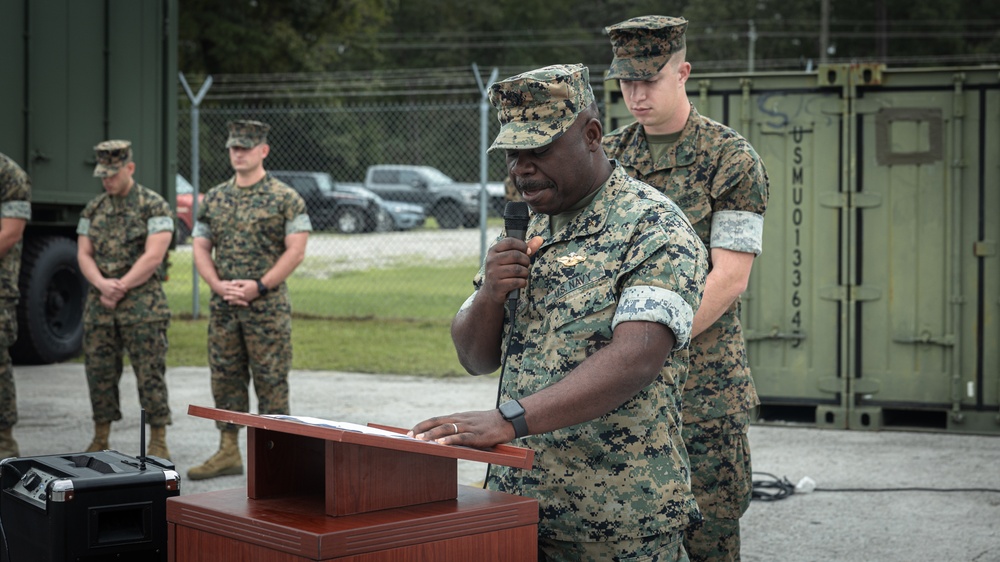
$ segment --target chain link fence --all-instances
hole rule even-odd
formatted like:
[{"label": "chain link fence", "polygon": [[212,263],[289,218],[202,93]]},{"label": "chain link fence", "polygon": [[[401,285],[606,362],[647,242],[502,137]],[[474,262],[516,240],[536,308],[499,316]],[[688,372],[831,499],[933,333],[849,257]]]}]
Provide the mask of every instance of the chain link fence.
[{"label": "chain link fence", "polygon": [[[198,164],[193,167],[191,114],[184,107],[178,114],[178,184],[193,183],[192,168],[197,168],[201,194],[233,176],[225,146],[228,122],[235,119],[256,119],[272,125],[268,138],[271,149],[264,168],[302,194],[313,225],[305,260],[288,281],[295,313],[327,318],[420,316],[411,303],[433,304],[435,298],[448,299],[439,308],[454,312],[468,293],[485,248],[501,232],[505,168],[502,153],[486,157],[488,189],[482,187],[482,137],[491,142],[499,128],[491,108],[483,137],[481,103],[473,101],[460,103],[409,103],[354,105],[200,107],[198,113]],[[193,270],[189,240],[183,241],[171,255],[172,278],[182,281],[168,284],[167,291],[181,316],[187,307],[196,316],[207,309],[208,289]],[[463,279],[459,294],[442,289],[455,279]]]}]

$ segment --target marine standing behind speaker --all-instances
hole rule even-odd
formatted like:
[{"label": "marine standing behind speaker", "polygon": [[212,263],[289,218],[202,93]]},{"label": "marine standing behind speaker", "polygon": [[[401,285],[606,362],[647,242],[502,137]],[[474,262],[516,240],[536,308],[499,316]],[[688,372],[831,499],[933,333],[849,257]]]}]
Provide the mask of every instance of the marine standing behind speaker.
[{"label": "marine standing behind speaker", "polygon": [[19,448],[11,430],[18,420],[15,383],[9,349],[15,342],[18,331],[16,307],[19,299],[19,276],[24,228],[31,215],[31,185],[29,177],[15,162],[0,152],[0,459],[19,456]]},{"label": "marine standing behind speaker", "polygon": [[759,404],[747,360],[740,320],[740,295],[746,288],[754,259],[762,250],[763,217],[768,199],[768,179],[761,159],[747,140],[730,128],[700,115],[688,100],[685,87],[692,66],[685,60],[686,19],[661,16],[642,16],[608,27],[614,56],[607,78],[619,80],[623,97],[636,122],[606,135],[604,145],[610,157],[617,159],[628,174],[661,190],[682,208],[709,251],[709,269],[704,296],[693,322],[690,369],[683,396],[683,431],[692,471],[691,484],[704,521],[688,530],[685,545],[693,562],[740,560],[740,518],[749,505],[753,486],[748,431],[751,409]]},{"label": "marine standing behind speaker", "polygon": [[81,214],[77,229],[79,268],[90,284],[85,306],[83,347],[86,373],[95,425],[94,437],[86,452],[108,449],[111,422],[121,419],[119,385],[123,370],[123,353],[127,352],[136,376],[140,403],[152,428],[146,454],[168,459],[170,455],[166,440],[166,426],[172,422],[165,376],[170,312],[162,285],[161,268],[171,242],[175,221],[168,203],[158,194],[136,182],[131,142],[124,140],[108,140],[94,147],[97,163],[93,176],[100,178],[105,192],[89,202]]},{"label": "marine standing behind speaker", "polygon": [[[452,320],[452,335],[461,363],[473,375],[489,374],[505,363],[500,388],[502,403],[497,409],[440,416],[419,423],[411,430],[418,438],[484,448],[514,440],[536,452],[531,470],[495,466],[486,479],[490,489],[537,498],[540,508],[539,561],[684,560],[683,531],[699,514],[689,487],[678,409],[680,388],[687,366],[687,347],[692,319],[704,285],[706,251],[680,209],[653,188],[633,179],[607,158],[601,144],[603,129],[585,65],[573,64],[540,68],[493,84],[488,98],[498,111],[501,129],[491,149],[504,150],[508,171],[534,215],[527,227],[527,243],[509,236],[493,243],[474,282],[475,290]],[[522,293],[512,314],[505,305],[511,289]]]},{"label": "marine standing behind speaker", "polygon": [[[252,377],[260,414],[289,414],[288,376],[292,363],[291,320],[291,303],[285,281],[304,259],[309,233],[312,229],[305,203],[298,193],[266,172],[262,163],[271,150],[266,138],[271,126],[258,121],[242,120],[229,123],[229,135],[226,145],[235,174],[232,179],[211,189],[204,198],[192,236],[195,263],[200,275],[212,289],[208,342],[213,397],[217,408],[241,412],[249,411],[249,382]],[[239,426],[216,422],[221,432],[219,450],[204,463],[189,470],[188,477],[195,480],[243,473],[239,443]]]}]

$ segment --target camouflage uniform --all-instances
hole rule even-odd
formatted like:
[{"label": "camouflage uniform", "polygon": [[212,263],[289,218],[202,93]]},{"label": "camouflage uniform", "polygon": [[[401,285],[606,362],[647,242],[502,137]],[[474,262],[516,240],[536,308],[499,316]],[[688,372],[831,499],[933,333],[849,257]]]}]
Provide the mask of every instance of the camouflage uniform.
[{"label": "camouflage uniform", "polygon": [[[619,166],[584,209],[554,233],[547,215],[533,215],[526,238],[541,236],[546,240],[533,256],[528,287],[524,289],[514,318],[505,321],[513,326],[501,389],[501,401],[525,397],[558,382],[611,341],[614,328],[623,321],[658,322],[672,329],[677,342],[656,380],[617,408],[598,418],[548,433],[525,436],[520,443],[536,452],[532,470],[493,466],[487,481],[491,489],[537,498],[540,505],[539,538],[574,543],[568,547],[588,551],[604,542],[656,543],[657,552],[682,556],[681,531],[700,515],[689,488],[687,461],[680,431],[678,381],[684,378],[691,322],[703,288],[706,264],[705,250],[680,210],[655,190],[628,177]],[[530,147],[533,137],[560,136],[564,130],[538,123],[539,115],[568,114],[569,118],[551,118],[569,124],[594,100],[591,96],[573,96],[572,77],[564,87],[559,79],[535,84],[530,80],[579,71],[575,65],[543,69],[495,85],[490,100],[499,107],[502,129],[493,148]],[[546,105],[546,97],[559,98],[562,87],[569,88],[569,101]],[[477,291],[483,285],[485,270],[481,269],[475,281]],[[581,78],[590,92],[585,66]],[[580,560],[592,558],[579,552]],[[475,293],[464,306],[471,306]]]},{"label": "camouflage uniform", "polygon": [[[740,302],[738,298],[714,324],[692,340],[689,376],[684,386],[683,405],[684,437],[691,463],[692,487],[705,521],[688,532],[687,546],[692,560],[712,560],[739,559],[739,518],[749,506],[752,489],[752,474],[747,436],[750,410],[759,403],[748,365],[740,320]],[[692,105],[688,120],[675,143],[655,163],[642,126],[634,122],[605,136],[604,145],[609,157],[616,158],[630,175],[661,190],[682,208],[706,246],[756,254],[761,252],[763,218],[768,198],[768,180],[763,164],[751,145],[734,130],[700,115]],[[616,54],[608,78],[644,79],[659,71],[673,52],[682,47],[686,20],[647,15],[608,28]]]},{"label": "camouflage uniform", "polygon": [[[19,297],[18,283],[22,249],[22,241],[18,240],[0,259],[0,430],[6,430],[15,425],[18,419],[16,400],[16,391],[9,348],[15,342],[18,331],[16,309]],[[31,220],[31,183],[27,175],[15,162],[0,152],[0,217]]]},{"label": "camouflage uniform", "polygon": [[[121,420],[119,385],[123,370],[123,353],[127,352],[136,376],[140,403],[151,426],[161,427],[172,423],[165,377],[168,329],[170,313],[159,269],[145,283],[128,291],[112,310],[100,304],[101,292],[96,287],[90,286],[85,306],[83,351],[94,421],[100,423]],[[157,193],[134,182],[125,196],[115,196],[105,193],[90,201],[81,214],[76,233],[88,238],[93,246],[93,258],[103,277],[118,279],[128,273],[145,251],[147,237],[157,233],[174,231],[174,218],[168,203]],[[107,141],[96,146],[99,155],[95,175],[99,177],[114,175],[120,166],[131,161],[131,150],[125,141]],[[123,161],[101,155],[102,150],[127,149]]]},{"label": "camouflage uniform", "polygon": [[[216,407],[234,411],[249,412],[249,381],[252,373],[260,414],[289,414],[288,376],[292,359],[291,326],[291,304],[286,283],[281,283],[265,295],[250,302],[247,307],[230,305],[218,294],[212,294],[209,333],[209,360],[212,376],[212,389]],[[284,239],[288,234],[312,231],[303,199],[293,189],[267,174],[263,180],[250,187],[238,187],[234,178],[209,190],[199,208],[198,219],[193,236],[211,239],[214,250],[214,260],[220,280],[260,279],[277,261],[285,251]],[[221,430],[234,430],[237,426],[216,422]]]}]

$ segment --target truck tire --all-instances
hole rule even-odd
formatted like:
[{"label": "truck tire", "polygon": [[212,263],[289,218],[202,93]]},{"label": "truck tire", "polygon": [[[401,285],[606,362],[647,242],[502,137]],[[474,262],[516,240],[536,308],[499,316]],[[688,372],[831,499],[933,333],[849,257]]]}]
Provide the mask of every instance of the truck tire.
[{"label": "truck tire", "polygon": [[82,345],[84,308],[88,285],[78,266],[76,241],[58,235],[26,240],[24,244],[19,282],[20,300],[17,311],[19,331],[18,338],[11,350],[13,362],[21,364],[45,364],[59,362],[79,355]]},{"label": "truck tire", "polygon": [[340,210],[337,214],[335,222],[337,232],[344,234],[354,234],[359,233],[365,230],[367,220],[362,211],[349,207],[347,207]]},{"label": "truck tire", "polygon": [[459,205],[451,201],[445,201],[436,205],[433,210],[432,215],[436,220],[442,229],[455,229],[461,227],[464,221],[464,214]]}]

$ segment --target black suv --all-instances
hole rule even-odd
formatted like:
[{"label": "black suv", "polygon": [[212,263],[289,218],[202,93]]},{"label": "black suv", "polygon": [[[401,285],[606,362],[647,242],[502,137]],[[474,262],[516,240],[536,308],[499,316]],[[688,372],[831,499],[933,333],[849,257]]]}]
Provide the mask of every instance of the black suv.
[{"label": "black suv", "polygon": [[305,200],[309,217],[315,231],[333,230],[342,233],[355,233],[376,231],[385,219],[384,213],[375,196],[367,197],[355,191],[339,190],[329,174],[322,172],[298,171],[268,171],[272,176],[296,190]]}]

